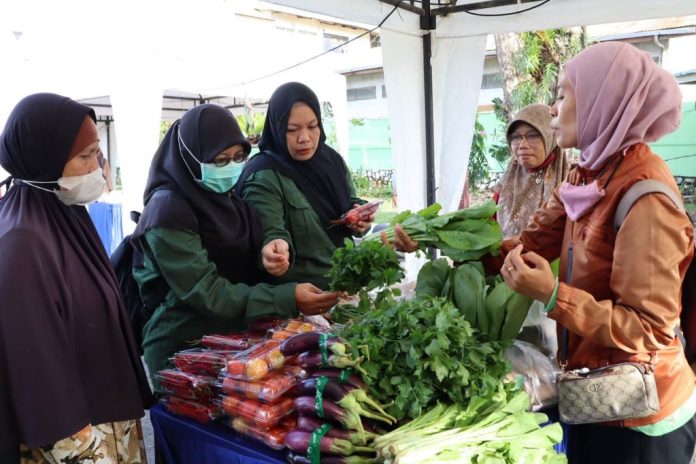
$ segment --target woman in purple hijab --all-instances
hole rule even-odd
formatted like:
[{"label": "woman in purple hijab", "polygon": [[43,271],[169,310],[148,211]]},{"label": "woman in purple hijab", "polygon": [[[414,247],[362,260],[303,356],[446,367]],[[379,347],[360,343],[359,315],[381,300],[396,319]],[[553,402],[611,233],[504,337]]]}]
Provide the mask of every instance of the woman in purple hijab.
[{"label": "woman in purple hijab", "polygon": [[10,188],[0,202],[0,410],[0,462],[44,463],[51,462],[144,462],[138,420],[152,399],[112,268],[84,205],[99,198],[105,181],[98,166],[99,143],[94,111],[68,98],[52,94],[35,94],[22,99],[13,110],[0,137],[0,164],[11,176],[1,184]]}]

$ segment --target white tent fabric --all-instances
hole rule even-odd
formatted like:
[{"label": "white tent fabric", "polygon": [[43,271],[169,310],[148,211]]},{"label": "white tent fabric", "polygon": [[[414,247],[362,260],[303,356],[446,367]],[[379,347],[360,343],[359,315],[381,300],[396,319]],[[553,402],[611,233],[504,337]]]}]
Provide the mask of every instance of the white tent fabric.
[{"label": "white tent fabric", "polygon": [[[436,199],[448,211],[457,208],[462,191],[472,136],[478,93],[480,88],[486,33],[514,32],[692,14],[696,13],[696,0],[672,0],[660,2],[645,0],[553,0],[539,8],[516,15],[499,17],[472,16],[462,12],[437,17],[436,30],[432,32],[433,103],[435,147]],[[383,59],[391,126],[392,151],[396,167],[397,191],[400,208],[420,208],[426,200],[423,76],[421,31],[418,15],[401,9],[385,22],[381,29]],[[265,0],[268,2],[326,16],[378,25],[394,7],[378,0],[322,0]],[[484,14],[507,13],[524,10],[533,5],[526,3],[480,11]],[[459,0],[459,5],[472,2]]]},{"label": "white tent fabric", "polygon": [[[345,57],[330,54],[307,64],[263,79],[256,79],[297,63],[298,58],[321,53],[314,42],[304,42],[301,36],[291,42],[277,30],[272,21],[246,21],[237,15],[242,5],[221,0],[154,0],[146,2],[127,0],[100,4],[99,9],[90,0],[69,0],[58,2],[50,0],[0,1],[0,54],[3,58],[3,69],[0,78],[0,130],[15,103],[25,95],[42,91],[59,93],[76,99],[107,95],[111,97],[118,146],[122,167],[124,226],[126,234],[133,228],[127,212],[142,209],[142,197],[151,158],[157,148],[163,93],[168,88],[212,95],[258,98],[267,98],[278,85],[291,80],[304,82],[316,91],[320,99],[332,104],[340,153],[348,154],[348,126],[345,77],[337,71],[346,68]],[[245,0],[244,6],[255,5],[255,1]]]}]

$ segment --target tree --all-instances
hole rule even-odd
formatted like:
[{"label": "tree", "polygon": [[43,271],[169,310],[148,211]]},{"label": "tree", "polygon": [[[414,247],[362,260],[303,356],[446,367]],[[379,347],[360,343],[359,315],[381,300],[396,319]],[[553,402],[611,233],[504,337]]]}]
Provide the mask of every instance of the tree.
[{"label": "tree", "polygon": [[497,115],[503,124],[507,125],[511,116],[524,106],[534,103],[552,104],[555,97],[558,74],[561,65],[585,47],[585,32],[583,28],[566,28],[520,33],[495,34],[496,52],[502,76],[504,100],[497,102]]}]

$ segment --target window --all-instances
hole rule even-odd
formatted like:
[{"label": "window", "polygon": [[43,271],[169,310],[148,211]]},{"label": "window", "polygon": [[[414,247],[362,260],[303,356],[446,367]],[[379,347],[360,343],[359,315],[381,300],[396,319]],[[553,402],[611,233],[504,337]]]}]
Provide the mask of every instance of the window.
[{"label": "window", "polygon": [[481,89],[491,89],[502,88],[502,77],[500,73],[486,73],[488,74],[483,74],[482,79]]},{"label": "window", "polygon": [[357,88],[347,89],[347,100],[350,101],[363,100],[367,100],[376,99],[376,86],[370,86],[368,87],[361,87]]},{"label": "window", "polygon": [[[348,37],[326,33],[323,34],[324,46],[324,52],[345,43],[349,40]],[[334,50],[334,52],[339,53],[346,53],[343,47]]]},{"label": "window", "polygon": [[381,88],[382,86],[382,98],[386,98],[387,96],[386,85],[382,85]]}]

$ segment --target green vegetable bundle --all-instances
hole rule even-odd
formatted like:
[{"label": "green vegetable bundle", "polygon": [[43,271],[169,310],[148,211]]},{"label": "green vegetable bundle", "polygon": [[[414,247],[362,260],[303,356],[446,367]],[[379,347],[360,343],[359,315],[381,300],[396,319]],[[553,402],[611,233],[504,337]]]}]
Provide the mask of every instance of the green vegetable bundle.
[{"label": "green vegetable bundle", "polygon": [[[456,261],[464,261],[477,260],[488,253],[496,253],[502,240],[502,232],[497,222],[490,218],[496,213],[496,207],[493,201],[489,201],[481,205],[441,215],[437,215],[442,207],[437,203],[415,213],[406,210],[393,218],[388,228],[384,230],[389,241],[394,238],[394,228],[398,223],[412,239],[418,241],[420,248],[424,249],[431,246],[439,249],[445,255]],[[364,241],[374,241],[379,240],[381,234],[372,234],[365,237]]]},{"label": "green vegetable bundle", "polygon": [[471,262],[452,268],[445,258],[427,262],[420,270],[417,279],[416,296],[444,297],[453,302],[468,322],[491,340],[511,340],[517,336],[527,315],[532,301],[528,298],[514,292],[499,277],[488,285],[481,262]]},{"label": "green vegetable bundle", "polygon": [[331,260],[332,266],[327,276],[330,280],[330,288],[335,291],[343,291],[353,294],[357,293],[361,290],[370,290],[380,287],[385,287],[398,282],[405,276],[395,251],[388,247],[383,246],[381,242],[363,242],[357,247],[350,239],[345,239],[345,246],[335,250]]},{"label": "green vegetable bundle", "polygon": [[421,297],[413,300],[381,305],[353,324],[346,327],[342,335],[354,349],[354,357],[364,353],[366,359],[362,364],[364,381],[372,387],[372,394],[382,403],[394,402],[387,412],[398,419],[406,417],[418,418],[422,410],[442,401],[465,406],[472,396],[488,397],[513,386],[503,383],[509,367],[503,352],[505,346],[498,342],[484,340],[462,316],[461,311],[444,298]]},{"label": "green vegetable bundle", "polygon": [[545,414],[528,412],[530,401],[526,392],[519,392],[508,401],[503,394],[493,398],[473,398],[467,407],[437,405],[424,415],[385,435],[378,437],[375,441],[378,453],[386,462],[402,464],[441,463],[473,463],[512,464],[516,463],[557,464],[567,463],[565,456],[556,453],[553,446],[562,440],[562,430],[560,424],[541,426],[549,421]]}]

